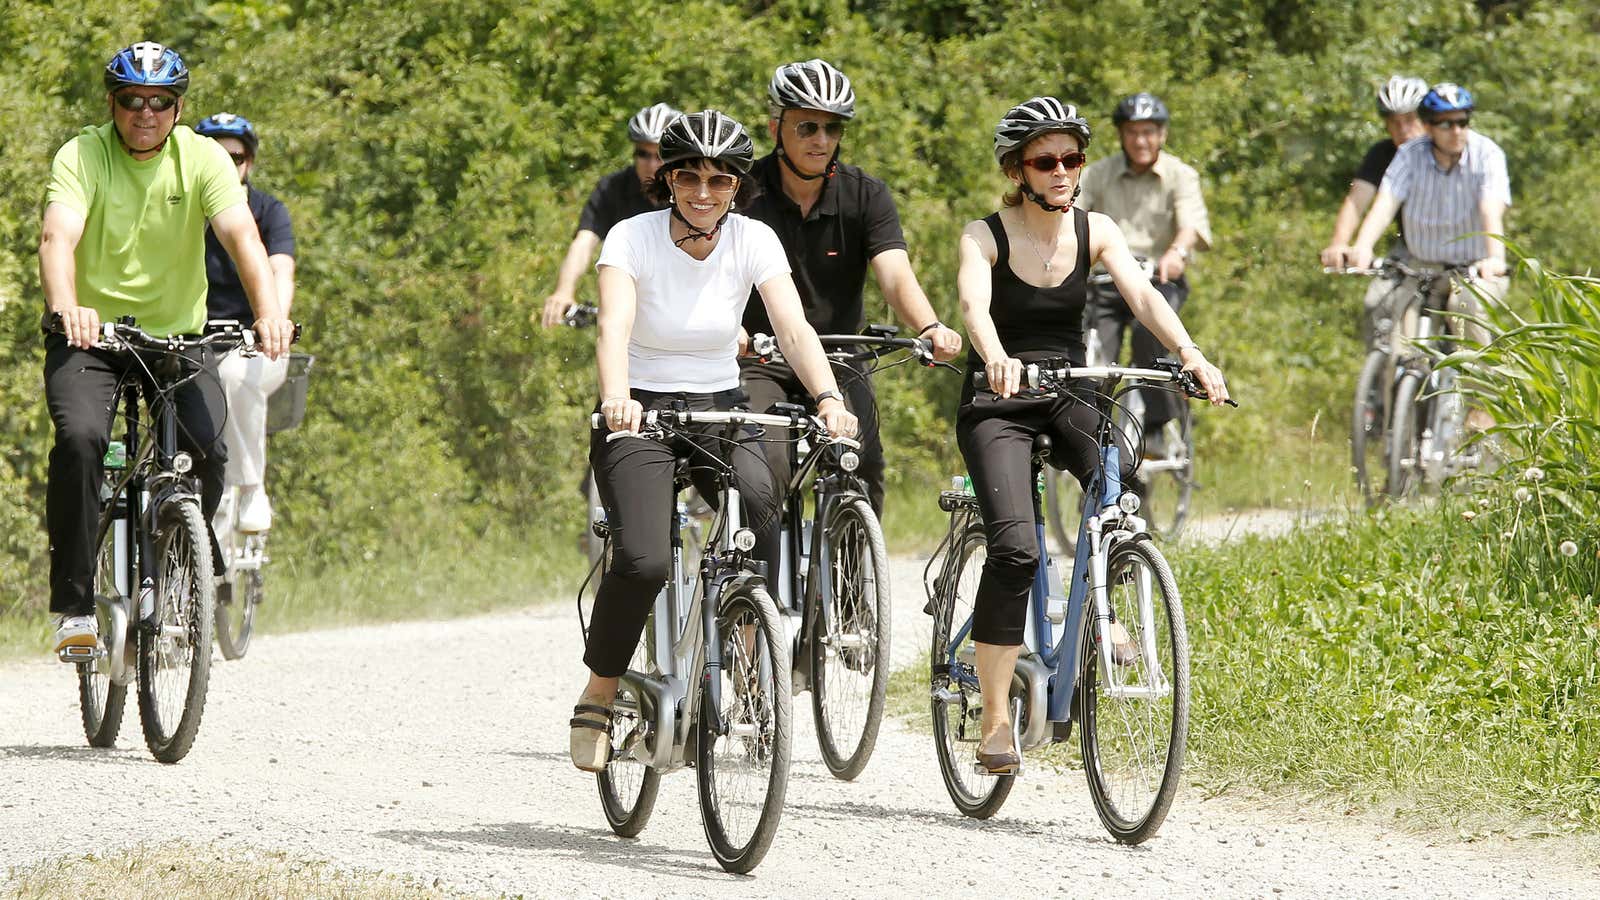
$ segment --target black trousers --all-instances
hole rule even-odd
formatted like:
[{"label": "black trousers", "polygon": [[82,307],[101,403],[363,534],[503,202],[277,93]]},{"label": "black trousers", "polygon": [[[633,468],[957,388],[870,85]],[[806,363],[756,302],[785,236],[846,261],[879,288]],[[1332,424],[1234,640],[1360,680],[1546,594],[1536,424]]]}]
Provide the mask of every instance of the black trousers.
[{"label": "black trousers", "polygon": [[[590,460],[611,533],[611,560],[597,591],[583,661],[599,677],[618,677],[627,670],[654,601],[670,575],[672,530],[675,516],[674,474],[679,456],[691,459],[691,478],[707,502],[717,504],[716,467],[706,454],[732,465],[742,501],[743,523],[758,536],[754,553],[775,575],[780,542],[781,493],[770,476],[755,430],[720,426],[697,429],[695,438],[672,443],[629,437],[606,442],[607,429],[595,430],[591,437]],[[630,394],[647,409],[668,409],[680,401],[690,410],[723,410],[746,407],[744,391],[737,389],[710,394],[666,394],[634,389]],[[768,436],[778,440],[788,434]]]},{"label": "black trousers", "polygon": [[[1113,285],[1096,285],[1091,292],[1090,323],[1097,333],[1103,357],[1100,364],[1114,364],[1120,359],[1124,332],[1131,328],[1131,366],[1146,366],[1158,358],[1171,356],[1156,337],[1134,318],[1131,310]],[[1150,433],[1178,415],[1179,405],[1186,401],[1175,392],[1157,386],[1139,388],[1145,407],[1144,429]],[[1185,276],[1174,280],[1153,285],[1176,313],[1182,307],[1190,292]]]},{"label": "black trousers", "polygon": [[[128,352],[71,348],[62,335],[47,335],[44,372],[46,400],[54,426],[55,442],[49,455],[46,520],[50,547],[50,610],[55,614],[84,615],[94,614],[93,586],[103,460],[118,411],[112,406],[118,384],[143,378],[143,371]],[[190,356],[203,364],[205,371],[175,392],[179,447],[192,455],[202,490],[202,506],[208,529],[221,497],[227,454],[221,435],[226,410],[224,394],[216,374],[216,356],[208,350],[196,350]],[[213,536],[213,560],[220,556]]]},{"label": "black trousers", "polygon": [[[858,439],[862,445],[857,473],[864,483],[874,512],[882,518],[885,488],[885,464],[874,390],[870,377],[860,367],[835,364],[833,370],[848,409],[857,416],[859,425]],[[749,360],[741,360],[741,377],[753,411],[764,412],[775,402],[796,402],[812,410],[811,397],[791,367],[783,364],[763,364]],[[766,442],[762,448],[782,491],[792,475],[788,446]]]},{"label": "black trousers", "polygon": [[[958,414],[956,434],[972,483],[987,538],[987,555],[975,599],[973,640],[996,645],[1020,645],[1024,638],[1029,597],[1040,556],[1036,527],[1037,490],[1031,463],[1034,436],[1044,433],[1052,439],[1051,465],[1066,469],[1085,486],[1099,466],[1098,428],[1103,417],[1096,407],[1098,394],[1087,388],[1069,397],[1007,400],[980,394]],[[1127,446],[1122,446],[1122,473],[1125,480],[1131,477],[1133,459]],[[1120,432],[1112,432],[1121,444]]]}]

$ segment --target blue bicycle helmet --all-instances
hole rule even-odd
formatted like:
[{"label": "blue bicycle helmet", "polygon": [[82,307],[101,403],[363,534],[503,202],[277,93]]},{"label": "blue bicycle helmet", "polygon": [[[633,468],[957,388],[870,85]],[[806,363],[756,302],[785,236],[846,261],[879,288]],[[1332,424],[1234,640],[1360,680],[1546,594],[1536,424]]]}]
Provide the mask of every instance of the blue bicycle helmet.
[{"label": "blue bicycle helmet", "polygon": [[1419,109],[1425,118],[1432,119],[1446,112],[1471,112],[1474,107],[1473,95],[1466,89],[1454,83],[1446,82],[1434,85],[1422,99]]},{"label": "blue bicycle helmet", "polygon": [[109,92],[132,86],[149,86],[169,89],[180,97],[186,93],[190,79],[189,70],[179,54],[170,48],[152,41],[141,41],[118,51],[106,65],[103,82]]},{"label": "blue bicycle helmet", "polygon": [[259,140],[251,122],[242,116],[225,112],[221,112],[201,120],[194,129],[197,134],[214,138],[231,137],[242,142],[252,158],[256,155],[259,144]]}]

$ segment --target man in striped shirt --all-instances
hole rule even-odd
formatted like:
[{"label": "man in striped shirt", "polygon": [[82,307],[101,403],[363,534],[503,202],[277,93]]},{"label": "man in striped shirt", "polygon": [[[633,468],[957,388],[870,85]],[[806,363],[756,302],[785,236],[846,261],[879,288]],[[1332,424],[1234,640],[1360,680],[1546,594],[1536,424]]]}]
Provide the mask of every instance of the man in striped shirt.
[{"label": "man in striped shirt", "polygon": [[[1427,134],[1401,147],[1385,173],[1375,201],[1363,221],[1350,252],[1350,264],[1363,269],[1372,263],[1374,246],[1398,211],[1405,241],[1415,267],[1438,269],[1450,266],[1468,266],[1474,273],[1478,289],[1495,298],[1504,297],[1508,284],[1503,233],[1504,214],[1511,201],[1505,154],[1495,142],[1469,128],[1474,99],[1464,87],[1444,82],[1431,88],[1419,108]],[[1448,306],[1454,312],[1477,313],[1478,305],[1472,290],[1454,290],[1450,280],[1439,280],[1434,290],[1452,292]],[[1480,326],[1469,324],[1464,329],[1466,338],[1487,343],[1488,333]],[[1414,291],[1414,282],[1402,287]]]}]

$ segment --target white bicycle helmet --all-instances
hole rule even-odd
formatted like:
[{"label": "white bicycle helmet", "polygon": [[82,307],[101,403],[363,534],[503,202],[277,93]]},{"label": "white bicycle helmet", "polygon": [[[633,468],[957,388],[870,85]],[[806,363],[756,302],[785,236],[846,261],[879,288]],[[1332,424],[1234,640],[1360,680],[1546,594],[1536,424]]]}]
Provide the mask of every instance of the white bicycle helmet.
[{"label": "white bicycle helmet", "polygon": [[1429,89],[1427,83],[1419,78],[1394,75],[1376,91],[1377,112],[1382,116],[1415,112]]},{"label": "white bicycle helmet", "polygon": [[1075,106],[1063,103],[1054,97],[1042,96],[1032,98],[1010,109],[996,125],[994,136],[994,154],[997,162],[1003,164],[1004,155],[1042,135],[1052,133],[1067,133],[1077,136],[1085,148],[1090,143],[1091,131],[1086,119],[1080,116]]},{"label": "white bicycle helmet", "polygon": [[658,103],[638,111],[627,123],[627,129],[629,140],[636,143],[659,143],[663,131],[673,120],[682,115],[680,111],[664,103]]},{"label": "white bicycle helmet", "polygon": [[855,95],[849,79],[834,66],[819,58],[778,66],[768,86],[768,103],[775,109],[809,109],[836,114],[845,119],[852,119],[855,113]]}]

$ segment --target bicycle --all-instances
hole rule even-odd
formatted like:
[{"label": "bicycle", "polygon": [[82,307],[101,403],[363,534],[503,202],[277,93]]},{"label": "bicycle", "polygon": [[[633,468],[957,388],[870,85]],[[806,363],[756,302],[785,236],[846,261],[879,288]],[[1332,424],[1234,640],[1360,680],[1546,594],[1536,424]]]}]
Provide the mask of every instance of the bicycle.
[{"label": "bicycle", "polygon": [[[857,443],[838,439],[814,445],[804,438],[790,446],[790,478],[785,494],[779,571],[773,581],[779,610],[788,618],[792,635],[793,690],[810,690],[820,753],[829,772],[841,780],[854,780],[870,760],[881,724],[889,681],[892,597],[887,553],[881,527],[856,469],[860,463]],[[908,355],[890,366],[913,360],[929,367],[935,364],[930,340],[897,338],[893,326],[874,325],[863,335],[818,335],[840,378],[868,377],[882,365],[863,371],[856,366],[877,362],[889,354],[904,351]],[[773,337],[758,333],[750,339],[750,351],[761,363],[785,362]],[[768,411],[805,415],[805,398],[799,396]],[[809,486],[811,515],[806,515]]]},{"label": "bicycle", "polygon": [[[1369,269],[1324,267],[1324,274],[1386,276],[1392,271],[1415,283],[1415,289],[1376,321],[1375,346],[1369,350],[1356,385],[1351,426],[1351,458],[1355,477],[1366,504],[1373,507],[1386,498],[1399,499],[1424,484],[1437,487],[1455,473],[1478,465],[1479,454],[1459,452],[1465,430],[1466,404],[1456,387],[1459,377],[1454,369],[1435,369],[1429,345],[1440,342],[1439,354],[1449,353],[1450,344],[1442,339],[1449,329],[1445,317],[1450,292],[1434,290],[1441,279],[1452,279],[1454,290],[1472,278],[1470,267],[1416,268],[1390,258]],[[1385,480],[1381,490],[1376,483],[1380,472]],[[1403,341],[1391,338],[1398,327]]]},{"label": "bicycle", "polygon": [[[715,455],[696,450],[679,456],[674,480],[679,493],[688,486],[690,465],[709,467],[716,475],[718,503],[694,572],[685,567],[682,520],[671,531],[671,572],[646,621],[643,637],[612,705],[610,762],[596,777],[603,810],[612,831],[623,837],[637,836],[651,817],[663,772],[695,766],[704,831],[717,862],[728,872],[748,873],[760,863],[775,836],[784,798],[791,755],[791,666],[785,626],[767,588],[762,566],[750,556],[757,538],[741,521],[740,495],[732,468]],[[814,441],[828,442],[821,422],[792,415],[766,415],[737,411],[649,411],[639,432],[613,432],[605,439],[679,442],[693,425],[807,428]],[[597,524],[610,544],[604,518]],[[605,428],[597,413],[590,426]]]},{"label": "bicycle", "polygon": [[[1194,476],[1194,443],[1192,414],[1186,403],[1176,404],[1173,417],[1163,424],[1158,442],[1144,439],[1145,400],[1142,391],[1133,389],[1118,397],[1116,426],[1125,434],[1128,447],[1137,448],[1142,458],[1139,471],[1146,477],[1141,491],[1146,519],[1164,539],[1177,539],[1186,523],[1196,483]],[[1076,479],[1066,471],[1052,468],[1045,473],[1047,523],[1058,547],[1069,552],[1075,544],[1070,512],[1078,506],[1082,495]],[[1116,351],[1107,353],[1096,328],[1087,329],[1087,366],[1116,365]],[[1102,271],[1090,275],[1091,289],[1104,299],[1121,301],[1110,274]],[[1141,255],[1136,258],[1146,278],[1154,279],[1154,263]]]},{"label": "bicycle", "polygon": [[[109,409],[114,416],[120,407],[124,440],[109,443],[102,480],[94,588],[100,639],[94,647],[69,647],[60,652],[61,660],[76,663],[82,723],[90,746],[113,747],[121,724],[128,685],[137,679],[140,719],[147,747],[158,761],[174,764],[186,756],[199,729],[208,688],[215,609],[211,540],[201,511],[200,488],[189,452],[179,450],[175,392],[208,369],[186,352],[253,347],[253,335],[233,320],[209,322],[202,337],[152,337],[127,318],[102,325],[102,348],[127,352],[138,368],[118,384]],[[144,394],[151,421],[140,421],[139,394]],[[58,317],[49,324],[50,330],[61,330]]]},{"label": "bicycle", "polygon": [[[238,660],[247,653],[253,635],[256,611],[265,600],[265,568],[270,559],[266,553],[267,532],[240,532],[234,526],[238,508],[239,487],[228,486],[212,524],[224,560],[224,571],[217,586],[215,636],[224,660]],[[265,431],[270,435],[297,428],[305,415],[309,374],[316,358],[306,354],[290,353],[285,381],[269,395]]]},{"label": "bicycle", "polygon": [[[1117,841],[1136,845],[1152,836],[1164,820],[1177,789],[1186,741],[1190,675],[1186,627],[1177,584],[1139,513],[1139,496],[1123,488],[1111,397],[1122,380],[1175,384],[1189,397],[1205,396],[1190,374],[1173,368],[1151,369],[1100,366],[1051,368],[1026,366],[1024,384],[1035,396],[1061,396],[1077,378],[1105,381],[1096,403],[1101,414],[1100,462],[1084,499],[1068,593],[1047,547],[1042,502],[1035,492],[1036,533],[1040,558],[1030,600],[1023,653],[1018,660],[1010,698],[1014,742],[1019,754],[1050,742],[1070,741],[1073,720],[1078,723],[1084,767],[1098,818]],[[976,499],[970,490],[958,487],[940,492],[939,507],[950,515],[950,528],[923,573],[934,623],[930,662],[930,699],[935,747],[946,788],[960,813],[983,820],[998,812],[1021,773],[990,776],[971,759],[981,736],[982,705],[971,633],[975,593],[987,545]],[[1112,623],[1123,623],[1136,649],[1133,659],[1116,660],[1113,653]],[[1039,435],[1033,444],[1032,469],[1037,480],[1052,447],[1048,435]],[[977,372],[976,384],[985,388],[984,372]]]}]

